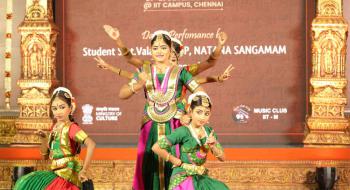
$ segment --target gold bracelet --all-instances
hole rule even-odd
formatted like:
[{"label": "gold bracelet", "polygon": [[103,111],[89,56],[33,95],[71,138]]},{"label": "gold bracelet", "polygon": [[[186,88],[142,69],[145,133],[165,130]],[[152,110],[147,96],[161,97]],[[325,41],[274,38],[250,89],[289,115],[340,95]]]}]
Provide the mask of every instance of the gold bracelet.
[{"label": "gold bracelet", "polygon": [[129,56],[130,55],[130,51],[129,50],[121,55],[125,56]]},{"label": "gold bracelet", "polygon": [[220,82],[220,83],[224,81],[220,79],[220,76],[217,77],[218,82]]},{"label": "gold bracelet", "polygon": [[211,53],[209,57],[209,60],[217,60],[218,58],[219,57],[215,57],[214,54],[215,53]]},{"label": "gold bracelet", "polygon": [[127,56],[130,52],[130,50],[126,48],[123,48],[121,49],[122,53],[123,56]]},{"label": "gold bracelet", "polygon": [[165,160],[166,161],[168,162],[170,159],[170,154],[169,152]]},{"label": "gold bracelet", "polygon": [[121,69],[119,68],[118,76],[119,75],[121,74]]}]

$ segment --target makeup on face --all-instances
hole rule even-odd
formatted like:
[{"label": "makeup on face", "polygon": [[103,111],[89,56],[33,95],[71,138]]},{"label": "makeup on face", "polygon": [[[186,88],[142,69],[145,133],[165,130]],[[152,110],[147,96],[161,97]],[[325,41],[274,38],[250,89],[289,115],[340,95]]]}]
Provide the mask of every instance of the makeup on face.
[{"label": "makeup on face", "polygon": [[211,113],[211,112],[210,108],[202,106],[197,106],[191,111],[192,121],[192,125],[195,127],[199,127],[205,125],[207,123],[208,123]]},{"label": "makeup on face", "polygon": [[163,41],[156,41],[152,46],[152,56],[155,61],[160,62],[166,62],[164,61],[169,60],[171,52],[170,51],[170,47]]},{"label": "makeup on face", "polygon": [[51,110],[53,114],[54,118],[58,119],[56,120],[59,121],[63,121],[61,122],[69,121],[69,114],[71,113],[71,109],[66,102],[65,102],[59,98],[55,98],[51,105]]}]

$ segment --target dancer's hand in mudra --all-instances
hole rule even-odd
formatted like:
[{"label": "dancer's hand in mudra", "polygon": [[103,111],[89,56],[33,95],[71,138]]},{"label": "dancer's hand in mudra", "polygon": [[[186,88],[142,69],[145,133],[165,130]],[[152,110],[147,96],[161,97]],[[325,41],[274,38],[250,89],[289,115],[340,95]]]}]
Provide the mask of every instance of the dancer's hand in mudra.
[{"label": "dancer's hand in mudra", "polygon": [[216,137],[215,139],[213,132],[214,134],[214,130],[212,130],[206,141],[206,145],[207,144],[210,146],[214,146],[215,145],[217,141],[216,142]]},{"label": "dancer's hand in mudra", "polygon": [[93,59],[96,61],[97,61],[97,66],[102,69],[110,70],[111,69],[111,65],[110,65],[103,60],[100,56],[98,56]]},{"label": "dancer's hand in mudra", "polygon": [[180,119],[180,123],[183,125],[188,125],[189,124],[191,120],[190,116],[186,114],[187,115],[183,115]]},{"label": "dancer's hand in mudra", "polygon": [[118,40],[120,36],[119,30],[117,28],[113,28],[113,27],[109,25],[105,25],[103,26],[106,33],[114,40]]},{"label": "dancer's hand in mudra", "polygon": [[46,138],[47,136],[46,132],[40,129],[39,129],[33,133],[41,137],[42,138]]},{"label": "dancer's hand in mudra", "polygon": [[78,177],[81,182],[87,181],[88,179],[87,175],[86,174],[86,170],[84,169],[82,169],[79,173]]},{"label": "dancer's hand in mudra", "polygon": [[173,165],[173,167],[180,167],[182,164],[182,162],[179,158],[172,156],[170,157],[170,161]]},{"label": "dancer's hand in mudra", "polygon": [[228,37],[226,33],[224,32],[220,32],[218,36],[218,44],[220,45],[224,45],[226,42]]},{"label": "dancer's hand in mudra", "polygon": [[220,75],[218,79],[220,83],[221,82],[222,82],[230,78],[231,77],[230,73],[234,68],[231,63],[225,70],[223,73],[223,74]]}]

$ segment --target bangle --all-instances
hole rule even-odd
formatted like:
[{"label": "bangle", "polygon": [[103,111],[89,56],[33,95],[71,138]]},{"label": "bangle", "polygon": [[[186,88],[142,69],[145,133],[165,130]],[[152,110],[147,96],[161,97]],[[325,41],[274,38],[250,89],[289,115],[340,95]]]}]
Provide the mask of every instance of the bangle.
[{"label": "bangle", "polygon": [[124,54],[128,52],[128,48],[127,47],[123,47],[122,49],[121,47],[121,53]]},{"label": "bangle", "polygon": [[127,56],[130,52],[129,49],[125,48],[122,48],[121,51],[123,56]]},{"label": "bangle", "polygon": [[169,152],[165,160],[166,161],[168,162],[170,159],[170,154]]},{"label": "bangle", "polygon": [[121,69],[119,68],[118,76],[119,75],[121,74]]},{"label": "bangle", "polygon": [[129,56],[130,55],[130,51],[129,50],[121,55],[125,56]]},{"label": "bangle", "polygon": [[132,83],[130,85],[129,83],[130,90],[134,93],[132,94],[136,94],[137,93],[134,88],[134,84]]},{"label": "bangle", "polygon": [[216,56],[215,58],[214,53],[211,53],[209,57],[209,60],[215,60],[219,58],[217,57]]},{"label": "bangle", "polygon": [[222,82],[224,81],[220,79],[220,76],[217,77],[218,82]]}]

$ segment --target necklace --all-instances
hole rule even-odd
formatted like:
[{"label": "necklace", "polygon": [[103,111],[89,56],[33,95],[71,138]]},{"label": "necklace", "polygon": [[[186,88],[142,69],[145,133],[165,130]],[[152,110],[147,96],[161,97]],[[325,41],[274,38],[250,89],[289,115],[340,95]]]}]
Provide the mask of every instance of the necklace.
[{"label": "necklace", "polygon": [[168,69],[169,71],[170,66],[166,66],[164,67],[155,65],[155,69],[157,69],[161,75],[162,74],[163,74],[167,72]]},{"label": "necklace", "polygon": [[65,121],[65,122],[57,124],[57,122],[55,125],[53,129],[52,130],[52,131],[54,135],[55,138],[56,136],[63,127],[69,123],[69,121]]},{"label": "necklace", "polygon": [[[197,133],[199,131],[204,129],[203,127],[202,125],[198,130],[197,128],[197,132],[195,130],[191,124],[188,125],[190,126],[188,126],[190,130],[191,134],[195,139],[200,146],[202,146],[202,144],[199,139],[198,137],[198,133]],[[206,137],[208,138],[208,135],[205,130],[204,130],[205,136]]]},{"label": "necklace", "polygon": [[57,124],[58,123],[56,123],[52,130],[52,135],[50,139],[51,149],[53,149],[53,144],[55,143],[51,143],[51,141],[56,139],[59,133],[64,126],[70,122],[68,121],[65,122]]},{"label": "necklace", "polygon": [[156,90],[161,92],[164,93],[166,91],[165,86],[164,88],[166,82],[165,82],[167,77],[168,77],[169,72],[170,68],[171,67],[167,67],[165,73],[164,72],[164,77],[161,84],[159,84],[159,81],[157,75],[157,68],[155,65],[153,73],[153,81],[155,81],[155,88]]}]

